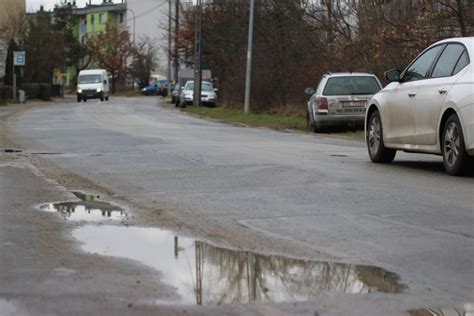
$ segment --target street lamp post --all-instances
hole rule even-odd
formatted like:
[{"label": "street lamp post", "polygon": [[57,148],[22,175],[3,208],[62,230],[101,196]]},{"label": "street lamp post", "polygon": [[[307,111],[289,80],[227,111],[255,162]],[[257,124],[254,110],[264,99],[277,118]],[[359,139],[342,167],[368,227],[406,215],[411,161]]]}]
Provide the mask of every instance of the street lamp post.
[{"label": "street lamp post", "polygon": [[202,105],[201,100],[201,93],[202,71],[202,0],[197,0],[196,9],[196,15],[195,38],[194,66],[194,81],[193,100],[193,104],[195,107],[199,107]]},{"label": "street lamp post", "polygon": [[251,79],[252,54],[253,35],[254,15],[254,6],[255,0],[250,0],[249,26],[248,41],[247,59],[246,80],[245,96],[244,113],[249,115],[250,109],[250,105],[249,107],[250,101]]}]

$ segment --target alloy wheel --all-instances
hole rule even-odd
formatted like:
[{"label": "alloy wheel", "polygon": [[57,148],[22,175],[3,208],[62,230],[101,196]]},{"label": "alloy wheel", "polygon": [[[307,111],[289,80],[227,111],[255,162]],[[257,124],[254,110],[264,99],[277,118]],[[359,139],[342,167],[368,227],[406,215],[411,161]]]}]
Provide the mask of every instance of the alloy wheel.
[{"label": "alloy wheel", "polygon": [[446,130],[444,140],[445,140],[444,145],[444,153],[446,162],[449,166],[453,166],[457,161],[459,156],[460,150],[460,143],[459,130],[457,124],[454,122],[450,122]]},{"label": "alloy wheel", "polygon": [[380,122],[378,117],[374,116],[370,122],[369,126],[368,137],[368,143],[370,152],[375,155],[378,151],[380,146],[381,130]]}]

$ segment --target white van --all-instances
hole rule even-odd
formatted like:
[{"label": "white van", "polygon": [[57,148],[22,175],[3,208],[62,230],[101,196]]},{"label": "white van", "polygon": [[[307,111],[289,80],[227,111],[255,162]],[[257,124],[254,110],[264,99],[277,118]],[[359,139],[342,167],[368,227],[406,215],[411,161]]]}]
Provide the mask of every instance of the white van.
[{"label": "white van", "polygon": [[92,69],[90,70],[84,70],[80,71],[78,78],[77,95],[77,101],[80,103],[83,99],[85,103],[89,99],[98,98],[102,101],[108,101],[109,97],[109,81],[106,70],[102,69]]}]

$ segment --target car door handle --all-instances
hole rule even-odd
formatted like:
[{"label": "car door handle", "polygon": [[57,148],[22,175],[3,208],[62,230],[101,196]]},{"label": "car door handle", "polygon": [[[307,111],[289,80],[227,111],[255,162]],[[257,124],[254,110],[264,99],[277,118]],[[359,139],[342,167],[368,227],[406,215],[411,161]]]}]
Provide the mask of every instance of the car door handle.
[{"label": "car door handle", "polygon": [[446,94],[447,93],[447,89],[440,89],[439,92],[441,94]]},{"label": "car door handle", "polygon": [[412,98],[416,96],[416,92],[412,91],[411,90],[408,94],[409,97]]}]

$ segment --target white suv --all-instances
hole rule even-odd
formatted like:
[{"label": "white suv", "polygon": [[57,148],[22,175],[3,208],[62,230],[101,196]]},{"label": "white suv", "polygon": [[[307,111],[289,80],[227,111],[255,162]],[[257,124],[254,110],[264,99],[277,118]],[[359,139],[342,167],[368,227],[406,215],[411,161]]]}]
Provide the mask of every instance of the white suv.
[{"label": "white suv", "polygon": [[366,138],[369,155],[372,161],[386,163],[393,161],[397,150],[436,154],[442,155],[446,172],[451,175],[460,175],[474,168],[474,69],[472,62],[474,55],[474,37],[448,39],[433,44],[420,54],[403,72],[392,70],[386,72],[385,77],[390,83],[370,100],[366,116]]}]

